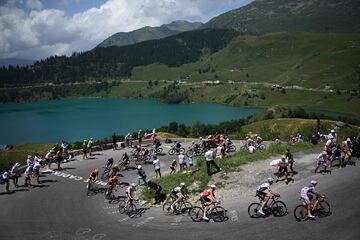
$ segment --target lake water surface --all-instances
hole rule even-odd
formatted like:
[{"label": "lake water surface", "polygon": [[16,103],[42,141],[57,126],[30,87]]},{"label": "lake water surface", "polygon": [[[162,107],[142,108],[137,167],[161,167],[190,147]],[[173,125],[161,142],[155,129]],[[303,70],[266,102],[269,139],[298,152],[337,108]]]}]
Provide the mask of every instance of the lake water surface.
[{"label": "lake water surface", "polygon": [[46,101],[33,103],[9,104],[0,105],[0,144],[29,143],[37,143],[58,142],[63,139],[67,141],[76,141],[90,138],[101,139],[112,136],[113,131],[121,135],[125,135],[129,132],[136,132],[140,129],[151,129],[166,125],[173,121],[189,125],[196,121],[204,123],[218,123],[227,120],[233,120],[244,118],[260,111],[260,109],[242,108],[233,107],[217,104],[177,104],[173,105],[163,104],[155,100],[143,100],[133,99],[129,100],[117,99],[77,99],[75,100],[68,100]]}]

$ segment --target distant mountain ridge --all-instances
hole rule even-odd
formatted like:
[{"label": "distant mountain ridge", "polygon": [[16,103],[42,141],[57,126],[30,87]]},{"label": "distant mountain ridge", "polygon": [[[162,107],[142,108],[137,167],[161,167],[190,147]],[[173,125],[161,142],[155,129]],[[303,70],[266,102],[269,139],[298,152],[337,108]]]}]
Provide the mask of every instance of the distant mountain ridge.
[{"label": "distant mountain ridge", "polygon": [[202,28],[230,28],[241,32],[244,34],[259,35],[272,32],[321,32],[344,33],[360,33],[360,0],[256,0],[247,5],[237,9],[229,11],[214,18],[202,26]]},{"label": "distant mountain ridge", "polygon": [[159,39],[171,36],[178,34],[182,32],[195,30],[203,25],[203,23],[197,22],[191,22],[179,20],[180,21],[174,21],[169,24],[164,24],[158,27],[151,27],[147,26],[130,32],[120,32],[113,35],[106,39],[96,47],[122,46],[129,45],[149,40]]},{"label": "distant mountain ridge", "polygon": [[20,67],[28,65],[32,65],[34,62],[34,60],[23,59],[15,58],[7,58],[3,59],[0,59],[0,67],[8,67],[9,65],[16,66],[20,66]]}]

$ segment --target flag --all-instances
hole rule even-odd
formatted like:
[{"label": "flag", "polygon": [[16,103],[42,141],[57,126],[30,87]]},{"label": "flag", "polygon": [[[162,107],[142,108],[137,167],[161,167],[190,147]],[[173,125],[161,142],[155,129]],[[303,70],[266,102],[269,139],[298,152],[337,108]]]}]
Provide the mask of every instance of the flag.
[{"label": "flag", "polygon": [[270,165],[274,167],[276,167],[280,166],[280,163],[281,159],[278,159],[271,161]]}]

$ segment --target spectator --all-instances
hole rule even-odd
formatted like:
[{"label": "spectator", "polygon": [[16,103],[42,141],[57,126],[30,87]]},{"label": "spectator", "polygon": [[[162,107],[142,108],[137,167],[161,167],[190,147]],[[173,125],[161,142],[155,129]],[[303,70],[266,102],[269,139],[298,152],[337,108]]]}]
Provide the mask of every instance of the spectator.
[{"label": "spectator", "polygon": [[222,158],[223,157],[223,153],[222,149],[223,149],[221,145],[218,145],[216,149],[216,158]]},{"label": "spectator", "polygon": [[31,186],[31,179],[30,177],[32,173],[32,166],[27,166],[27,167],[24,173],[25,181],[24,185],[25,187],[30,186]]},{"label": "spectator", "polygon": [[20,186],[18,184],[18,178],[21,177],[20,169],[19,168],[20,164],[18,163],[17,163],[12,167],[11,172],[11,174],[15,188],[16,187]]},{"label": "spectator", "polygon": [[49,171],[51,170],[50,166],[51,168],[51,163],[54,156],[54,152],[55,151],[51,150],[45,155],[45,160],[48,165],[47,170]]},{"label": "spectator", "polygon": [[10,184],[9,183],[10,173],[6,170],[2,175],[2,182],[5,183],[5,189],[7,193],[10,192],[9,187]]},{"label": "spectator", "polygon": [[62,160],[63,156],[61,149],[58,149],[56,153],[56,159],[58,166],[57,170],[61,171],[59,170],[61,170],[60,164]]},{"label": "spectator", "polygon": [[166,196],[164,193],[161,193],[162,189],[162,187],[158,184],[157,184],[154,182],[149,181],[148,184],[148,186],[149,188],[154,190],[155,192],[154,201],[155,199],[155,204],[158,204],[165,200]]},{"label": "spectator", "polygon": [[159,175],[159,178],[161,178],[160,166],[160,162],[156,155],[152,158],[154,159],[153,161],[153,165],[155,170],[156,178],[157,179]]},{"label": "spectator", "polygon": [[82,145],[83,151],[83,159],[87,159],[87,140],[84,140]]},{"label": "spectator", "polygon": [[90,157],[91,155],[92,157],[92,152],[93,138],[90,138],[90,139],[87,144],[87,149]]},{"label": "spectator", "polygon": [[146,179],[147,176],[144,170],[143,170],[141,165],[139,165],[138,168],[138,184],[140,187],[141,183],[141,179],[146,187],[147,184]]},{"label": "spectator", "polygon": [[180,168],[180,171],[184,170],[185,166],[184,164],[185,162],[185,156],[181,151],[178,157],[179,164]]},{"label": "spectator", "polygon": [[250,153],[254,153],[256,149],[256,147],[252,144],[250,144],[248,148],[248,149]]},{"label": "spectator", "polygon": [[144,131],[140,129],[138,132],[138,142],[141,147],[142,139],[144,136]]},{"label": "spectator", "polygon": [[34,166],[33,167],[33,173],[34,173],[38,184],[41,184],[39,177],[40,177],[40,168],[41,166],[39,162],[35,162]]},{"label": "spectator", "polygon": [[117,148],[117,139],[115,131],[112,136],[112,140],[113,150],[116,150]]},{"label": "spectator", "polygon": [[207,172],[209,176],[211,176],[210,167],[210,165],[213,165],[217,170],[217,172],[220,172],[221,170],[216,163],[213,158],[214,158],[214,153],[209,147],[207,151],[205,154],[205,158],[207,166]]},{"label": "spectator", "polygon": [[32,166],[34,163],[34,161],[31,155],[28,155],[27,158],[27,166]]},{"label": "spectator", "polygon": [[193,156],[191,155],[189,155],[188,159],[188,163],[190,167],[193,167]]},{"label": "spectator", "polygon": [[171,170],[170,175],[173,174],[177,173],[176,172],[177,162],[175,158],[172,162],[171,166],[170,167]]}]

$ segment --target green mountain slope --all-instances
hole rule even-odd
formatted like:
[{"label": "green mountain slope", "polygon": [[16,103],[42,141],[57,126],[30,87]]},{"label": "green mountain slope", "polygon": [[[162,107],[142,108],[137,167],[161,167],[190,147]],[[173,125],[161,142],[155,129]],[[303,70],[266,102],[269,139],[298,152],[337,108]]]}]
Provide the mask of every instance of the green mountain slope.
[{"label": "green mountain slope", "polygon": [[158,27],[145,27],[129,32],[120,32],[113,35],[108,38],[98,45],[97,47],[121,46],[133,44],[149,40],[159,39],[171,36],[178,34],[182,32],[194,30],[202,26],[202,23],[198,22],[193,23],[185,21],[175,21],[169,24],[165,24]]},{"label": "green mountain slope", "polygon": [[212,19],[202,27],[207,28],[230,28],[235,29],[245,34],[262,34],[272,32],[322,32],[347,33],[360,32],[360,2],[357,0],[258,0],[238,9],[230,11]]},{"label": "green mountain slope", "polygon": [[91,81],[92,80],[102,81],[110,79],[119,79],[129,77],[133,68],[137,66],[147,65],[155,63],[160,63],[172,67],[176,67],[184,64],[198,61],[205,48],[210,53],[214,53],[225,47],[235,37],[240,34],[234,30],[216,29],[203,29],[201,30],[190,31],[166,38],[158,40],[151,40],[131,45],[119,47],[115,46],[104,48],[97,48],[93,50],[82,53],[74,53],[71,57],[61,56],[52,56],[46,59],[40,61],[36,61],[31,67],[18,67],[0,68],[0,87],[6,87],[28,85],[36,83],[65,83]]},{"label": "green mountain slope", "polygon": [[166,79],[177,80],[186,78],[190,81],[221,80],[225,81],[229,80],[246,82],[275,83],[287,86],[297,85],[302,87],[323,89],[327,84],[336,89],[359,89],[360,85],[360,34],[332,34],[310,33],[273,33],[258,37],[254,36],[240,36],[232,40],[227,47],[214,54],[205,53],[199,61],[183,65],[179,67],[170,67],[159,64],[137,67],[132,71],[132,79],[153,80],[161,80]]}]

